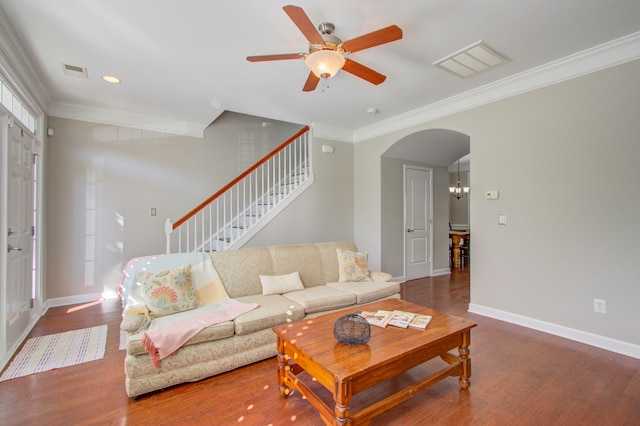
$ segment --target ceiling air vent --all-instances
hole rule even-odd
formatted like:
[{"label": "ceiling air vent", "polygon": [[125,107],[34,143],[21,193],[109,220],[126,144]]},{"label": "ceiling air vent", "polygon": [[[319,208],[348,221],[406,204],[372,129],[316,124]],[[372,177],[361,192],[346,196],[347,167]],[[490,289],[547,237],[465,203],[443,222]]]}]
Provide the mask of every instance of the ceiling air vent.
[{"label": "ceiling air vent", "polygon": [[459,51],[437,61],[432,64],[444,70],[452,73],[462,78],[467,78],[477,74],[494,68],[500,65],[510,61],[510,59],[500,54],[486,45],[481,41],[479,41]]},{"label": "ceiling air vent", "polygon": [[87,79],[88,77],[87,70],[85,67],[81,67],[63,63],[62,65],[63,69],[63,72],[68,75]]}]

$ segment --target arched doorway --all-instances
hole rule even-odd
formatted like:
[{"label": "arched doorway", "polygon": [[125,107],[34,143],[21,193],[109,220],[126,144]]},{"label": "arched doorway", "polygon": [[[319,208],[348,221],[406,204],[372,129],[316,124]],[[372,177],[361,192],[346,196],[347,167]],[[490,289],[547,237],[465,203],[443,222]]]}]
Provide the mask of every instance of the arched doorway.
[{"label": "arched doorway", "polygon": [[448,129],[427,129],[401,138],[385,151],[381,157],[381,248],[382,270],[397,271],[395,275],[402,275],[407,279],[420,278],[406,275],[408,262],[416,261],[407,257],[407,235],[412,228],[407,226],[405,190],[407,168],[428,170],[432,176],[429,185],[430,201],[426,218],[428,226],[425,233],[425,262],[430,263],[427,275],[437,275],[449,272],[449,237],[448,233],[449,211],[449,166],[462,157],[470,153],[470,136]]}]

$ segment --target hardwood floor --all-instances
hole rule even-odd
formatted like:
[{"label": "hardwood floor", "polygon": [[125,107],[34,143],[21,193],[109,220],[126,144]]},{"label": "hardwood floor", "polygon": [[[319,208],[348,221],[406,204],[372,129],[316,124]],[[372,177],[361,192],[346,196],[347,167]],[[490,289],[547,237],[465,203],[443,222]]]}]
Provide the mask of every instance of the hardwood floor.
[{"label": "hardwood floor", "polygon": [[[533,330],[468,313],[469,293],[469,268],[450,275],[417,280],[402,284],[403,299],[452,314],[472,319],[479,325],[472,330],[471,356],[473,369],[469,391],[461,391],[456,378],[447,379],[373,420],[372,425],[622,425],[640,425],[640,360],[617,354]],[[118,351],[120,308],[116,299],[93,305],[53,308],[38,322],[30,337],[104,324],[110,325],[104,359],[20,378],[0,383],[0,425],[136,425],[193,424],[216,425],[322,425],[321,420],[309,403],[296,394],[285,400],[280,398],[276,389],[276,358],[267,360],[195,383],[185,384],[133,399],[125,395],[123,367],[124,351]],[[418,368],[373,391],[367,398],[399,385],[421,372]]]}]

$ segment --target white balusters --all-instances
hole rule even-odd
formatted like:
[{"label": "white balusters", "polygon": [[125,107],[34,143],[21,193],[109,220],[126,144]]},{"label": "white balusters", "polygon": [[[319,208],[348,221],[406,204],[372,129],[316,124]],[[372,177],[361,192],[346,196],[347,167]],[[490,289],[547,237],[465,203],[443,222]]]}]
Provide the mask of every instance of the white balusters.
[{"label": "white balusters", "polygon": [[266,160],[261,160],[261,164],[244,173],[244,177],[224,192],[212,196],[211,201],[196,211],[191,213],[190,217],[181,219],[175,229],[169,218],[165,223],[166,245],[167,253],[173,252],[212,251],[226,249],[252,228],[264,220],[266,215],[286,199],[312,175],[310,171],[310,140],[308,130],[301,131],[295,139],[270,154]]}]

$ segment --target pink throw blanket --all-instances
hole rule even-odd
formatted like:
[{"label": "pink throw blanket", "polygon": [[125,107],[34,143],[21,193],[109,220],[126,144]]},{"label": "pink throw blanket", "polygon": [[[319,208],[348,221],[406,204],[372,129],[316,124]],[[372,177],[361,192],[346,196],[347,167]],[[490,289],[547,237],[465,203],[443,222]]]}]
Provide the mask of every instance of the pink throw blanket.
[{"label": "pink throw blanket", "polygon": [[221,302],[222,307],[218,310],[203,313],[193,317],[187,318],[176,323],[157,329],[149,331],[144,333],[141,343],[151,356],[153,360],[154,367],[159,368],[161,360],[172,354],[203,329],[211,325],[225,321],[229,321],[234,319],[240,315],[250,311],[258,307],[258,304],[251,304],[234,301],[227,303]]}]

